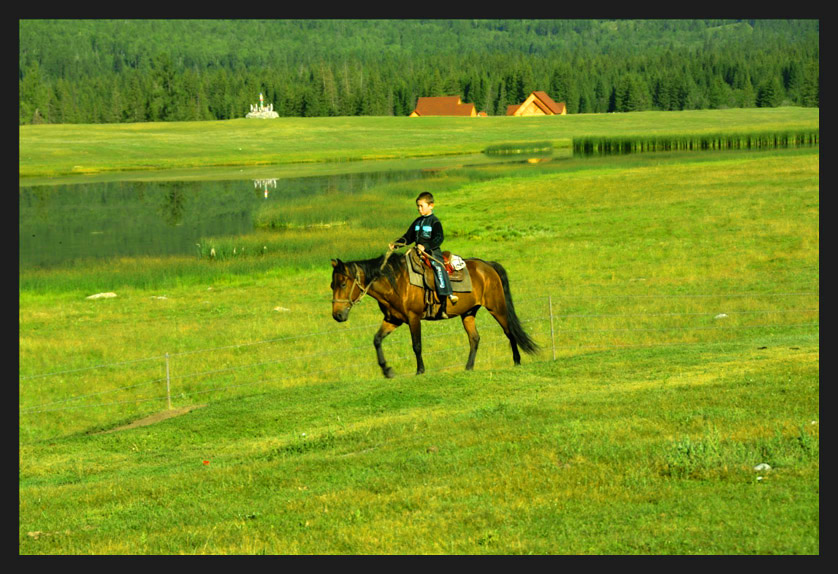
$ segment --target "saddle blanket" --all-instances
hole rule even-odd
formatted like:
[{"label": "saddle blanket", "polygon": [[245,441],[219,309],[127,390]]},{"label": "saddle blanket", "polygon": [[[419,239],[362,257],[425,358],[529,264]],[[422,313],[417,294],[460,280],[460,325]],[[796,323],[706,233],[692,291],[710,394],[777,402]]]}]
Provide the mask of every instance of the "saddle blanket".
[{"label": "saddle blanket", "polygon": [[[431,270],[416,253],[412,248],[405,255],[410,283],[412,285],[425,288],[430,288],[425,279],[426,270],[432,276]],[[467,267],[463,265],[462,269],[449,270],[449,277],[453,291],[462,293],[471,292],[472,286],[469,272]],[[454,260],[459,256],[453,255],[450,260]]]}]

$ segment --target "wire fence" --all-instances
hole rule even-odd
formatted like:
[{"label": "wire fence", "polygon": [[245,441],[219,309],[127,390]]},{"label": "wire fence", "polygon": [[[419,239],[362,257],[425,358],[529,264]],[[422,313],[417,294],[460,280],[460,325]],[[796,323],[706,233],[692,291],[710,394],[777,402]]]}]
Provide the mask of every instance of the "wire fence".
[{"label": "wire fence", "polygon": [[[255,341],[177,352],[18,377],[21,385],[65,385],[49,394],[52,398],[39,401],[30,398],[19,407],[20,416],[97,409],[158,402],[172,409],[173,401],[187,401],[217,393],[263,386],[267,387],[344,376],[380,376],[371,337],[380,325],[380,321]],[[623,294],[539,295],[514,300],[524,327],[543,349],[535,361],[548,361],[575,354],[620,349],[696,345],[733,345],[753,343],[752,332],[769,335],[803,329],[801,337],[812,337],[819,328],[819,296],[818,292],[744,293],[714,294]],[[423,353],[429,372],[464,368],[468,348],[460,321],[441,321],[423,329]],[[477,365],[488,370],[512,366],[510,348],[499,327],[483,319],[479,324],[481,339]],[[414,356],[406,327],[397,330],[384,342],[388,363],[407,375],[413,375]],[[666,310],[661,302],[676,302],[700,301],[700,309]],[[596,302],[581,312],[575,309],[579,301]],[[737,309],[729,302],[739,300],[745,305]],[[706,302],[714,299],[720,302],[706,309]],[[556,308],[573,309],[559,314]],[[106,381],[94,380],[101,373]]]}]

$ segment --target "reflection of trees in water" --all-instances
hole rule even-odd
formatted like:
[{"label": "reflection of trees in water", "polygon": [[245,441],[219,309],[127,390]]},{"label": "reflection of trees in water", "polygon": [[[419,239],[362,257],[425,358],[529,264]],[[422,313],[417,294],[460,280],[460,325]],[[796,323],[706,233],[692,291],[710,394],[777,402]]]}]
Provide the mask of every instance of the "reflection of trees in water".
[{"label": "reflection of trees in water", "polygon": [[170,226],[175,226],[182,222],[186,204],[186,195],[184,191],[182,182],[175,182],[165,194],[165,200],[162,209],[164,219]]},{"label": "reflection of trees in water", "polygon": [[53,197],[58,193],[56,186],[43,186],[34,188],[30,193],[20,193],[21,204],[26,203],[27,207],[34,207],[36,216],[41,221],[47,221],[50,216],[50,211],[49,207]]},{"label": "reflection of trees in water", "polygon": [[[19,216],[20,257],[23,265],[49,265],[82,257],[104,257],[141,254],[150,255],[193,252],[195,244],[201,237],[239,235],[253,231],[256,224],[256,210],[278,203],[282,207],[274,212],[298,219],[291,223],[307,224],[321,222],[320,213],[330,214],[336,209],[354,205],[353,198],[385,183],[439,176],[438,172],[428,172],[412,169],[406,170],[324,175],[290,178],[270,177],[248,182],[240,180],[174,181],[119,181],[63,184],[20,187]],[[420,188],[418,184],[408,192],[411,200]],[[378,210],[369,219],[381,218],[384,213]],[[358,213],[370,211],[363,205],[357,205]],[[393,191],[385,188],[381,192],[390,198]],[[265,184],[270,191],[268,198],[264,196]]]}]

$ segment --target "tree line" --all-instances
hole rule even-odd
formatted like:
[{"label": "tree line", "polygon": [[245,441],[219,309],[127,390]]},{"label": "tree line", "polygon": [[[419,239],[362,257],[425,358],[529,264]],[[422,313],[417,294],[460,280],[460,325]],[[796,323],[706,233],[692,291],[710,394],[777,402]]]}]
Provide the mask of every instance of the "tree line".
[{"label": "tree line", "polygon": [[233,119],[244,117],[261,92],[282,117],[410,115],[419,96],[458,95],[489,115],[505,115],[507,105],[520,103],[534,90],[544,90],[556,101],[565,101],[569,113],[591,113],[796,105],[819,107],[819,23],[815,21],[507,21],[333,20],[297,21],[189,21],[34,20],[20,22],[19,91],[20,123],[104,123]]}]

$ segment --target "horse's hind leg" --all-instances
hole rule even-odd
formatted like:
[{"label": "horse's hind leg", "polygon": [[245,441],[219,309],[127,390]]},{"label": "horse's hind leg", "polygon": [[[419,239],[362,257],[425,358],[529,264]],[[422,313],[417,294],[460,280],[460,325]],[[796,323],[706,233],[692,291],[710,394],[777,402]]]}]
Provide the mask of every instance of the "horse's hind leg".
[{"label": "horse's hind leg", "polygon": [[506,314],[506,305],[503,303],[499,305],[500,309],[496,308],[492,309],[487,306],[487,309],[490,313],[497,321],[503,330],[509,340],[513,356],[514,365],[520,365],[521,361],[521,357],[516,340],[510,329]]},{"label": "horse's hind leg", "polygon": [[379,367],[380,366],[385,377],[389,378],[393,378],[395,375],[392,368],[387,365],[382,348],[382,341],[402,323],[391,323],[385,320],[382,323],[374,338],[374,345],[376,350]]},{"label": "horse's hind leg", "polygon": [[475,312],[470,312],[462,316],[462,322],[469,338],[470,350],[468,360],[466,366],[466,370],[472,370],[474,365],[475,358],[479,343],[480,337],[476,327],[475,318],[476,309]]}]

